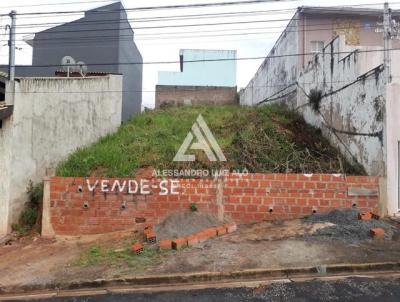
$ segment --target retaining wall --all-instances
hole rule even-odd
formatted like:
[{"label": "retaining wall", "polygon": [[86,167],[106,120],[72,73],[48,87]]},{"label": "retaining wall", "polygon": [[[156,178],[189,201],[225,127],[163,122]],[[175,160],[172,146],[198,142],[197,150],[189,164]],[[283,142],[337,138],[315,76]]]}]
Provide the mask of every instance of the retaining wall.
[{"label": "retaining wall", "polygon": [[[146,180],[146,194],[129,192],[129,182],[134,183],[133,179],[64,178],[58,177],[49,178],[45,182],[45,191],[43,221],[43,232],[45,236],[89,234],[102,233],[139,227],[145,224],[153,224],[161,222],[166,216],[175,211],[189,209],[190,203],[196,203],[199,210],[217,215],[221,219],[228,216],[238,223],[247,223],[268,220],[297,218],[329,211],[335,208],[356,206],[363,211],[371,211],[379,213],[379,179],[375,177],[333,175],[271,174],[249,174],[245,176],[231,174],[219,179],[183,179],[163,181],[159,179]],[[169,191],[164,196],[166,186]]]}]

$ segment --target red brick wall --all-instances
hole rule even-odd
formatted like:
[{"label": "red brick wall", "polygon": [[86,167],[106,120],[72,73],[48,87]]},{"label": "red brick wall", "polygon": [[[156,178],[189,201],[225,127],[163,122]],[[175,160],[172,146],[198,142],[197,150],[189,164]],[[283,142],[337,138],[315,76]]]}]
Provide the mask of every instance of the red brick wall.
[{"label": "red brick wall", "polygon": [[326,212],[339,207],[349,208],[356,204],[360,210],[378,212],[379,204],[379,196],[349,196],[348,189],[352,187],[379,191],[379,177],[338,176],[321,174],[314,174],[310,177],[300,174],[251,174],[246,180],[233,175],[226,178],[223,195],[225,213],[239,223],[264,220],[279,219],[287,219],[306,216],[312,214],[314,210],[318,213]]},{"label": "red brick wall", "polygon": [[237,91],[237,87],[224,87],[202,86],[184,86],[162,85],[156,85],[156,99],[155,101],[156,109],[163,105],[169,105],[178,106],[185,105],[185,101],[190,101],[190,105],[196,106],[203,105],[233,105],[238,104]]},{"label": "red brick wall", "polygon": [[[300,174],[250,174],[246,176],[240,176],[232,174],[224,177],[221,188],[223,194],[217,194],[217,181],[210,179],[185,179],[175,180],[179,183],[178,194],[160,195],[159,185],[161,180],[151,179],[150,195],[128,194],[127,189],[122,192],[102,192],[99,185],[93,192],[89,191],[85,178],[70,178],[52,177],[50,187],[50,220],[55,233],[67,235],[102,233],[126,229],[140,226],[144,223],[158,223],[171,212],[184,209],[188,209],[191,203],[195,203],[200,211],[217,214],[218,210],[238,223],[244,223],[264,220],[294,218],[311,215],[314,209],[317,213],[325,212],[337,207],[352,207],[354,203],[362,210],[378,212],[379,204],[379,186],[377,177],[366,177],[323,175],[315,174],[310,177]],[[94,183],[97,179],[89,178],[90,184]],[[124,210],[121,206],[124,202],[126,206]],[[356,189],[356,195],[350,189]],[[86,203],[89,208],[82,207]],[[111,183],[116,179],[109,179]],[[218,196],[222,196],[218,202]]]}]

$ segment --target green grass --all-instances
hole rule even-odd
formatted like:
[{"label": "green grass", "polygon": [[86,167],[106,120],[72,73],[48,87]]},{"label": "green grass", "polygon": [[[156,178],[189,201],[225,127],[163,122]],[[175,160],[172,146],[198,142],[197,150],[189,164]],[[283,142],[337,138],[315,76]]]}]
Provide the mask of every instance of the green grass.
[{"label": "green grass", "polygon": [[103,265],[126,270],[131,270],[140,271],[151,265],[159,263],[162,258],[163,252],[156,249],[145,246],[142,254],[138,255],[130,249],[131,243],[125,243],[124,248],[118,250],[105,248],[97,245],[93,246],[82,252],[79,258],[73,264],[74,266],[83,267],[90,267]]},{"label": "green grass", "polygon": [[17,233],[18,237],[22,237],[27,236],[30,231],[32,229],[27,226],[25,226],[15,223],[17,224],[12,224],[11,227],[12,231]]},{"label": "green grass", "polygon": [[[359,165],[351,165],[343,159],[339,152],[323,138],[319,130],[308,125],[304,121],[299,115],[280,106],[275,105],[255,108],[232,106],[181,107],[150,111],[137,116],[120,127],[117,133],[106,136],[93,145],[78,150],[57,167],[57,176],[90,176],[127,177],[134,176],[138,168],[151,166],[157,169],[176,169],[193,168],[198,169],[217,168],[240,169],[246,168],[251,172],[297,172],[320,173],[343,172],[355,174],[365,173]],[[188,163],[173,162],[174,157],[199,113],[202,114],[209,127],[227,158],[227,162],[209,162],[206,156],[201,152],[196,153],[196,161]]]},{"label": "green grass", "polygon": [[41,209],[41,205],[43,198],[43,183],[41,183],[34,185],[33,182],[30,182],[27,189],[29,200],[25,205],[24,209],[21,213],[19,219],[17,223],[12,224],[12,231],[16,232],[20,238],[27,235],[34,230],[34,231],[39,232],[41,227],[40,228],[40,223],[41,217],[39,213]]}]

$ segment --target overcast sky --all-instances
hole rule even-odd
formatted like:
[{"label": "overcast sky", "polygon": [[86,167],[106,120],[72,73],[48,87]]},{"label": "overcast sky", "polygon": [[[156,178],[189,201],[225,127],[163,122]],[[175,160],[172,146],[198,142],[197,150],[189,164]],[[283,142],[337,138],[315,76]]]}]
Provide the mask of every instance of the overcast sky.
[{"label": "overcast sky", "polygon": [[[365,7],[383,8],[383,2],[378,0],[304,0],[300,1],[285,1],[281,2],[206,8],[199,8],[129,12],[128,17],[135,32],[135,40],[143,57],[144,61],[175,61],[179,59],[179,49],[189,48],[210,49],[230,49],[237,50],[237,57],[254,57],[265,56],[272,47],[297,7],[304,5],[316,5],[320,6],[339,5],[365,5]],[[8,13],[11,9],[15,9],[18,13],[35,12],[85,10],[109,4],[116,1],[86,0],[0,0],[0,14]],[[162,70],[178,71],[179,65],[144,65],[143,94],[143,106],[154,107],[154,91],[157,80],[157,71]],[[250,15],[242,15],[238,17],[209,17],[201,19],[190,19],[182,21],[165,21],[133,20],[151,17],[166,16],[178,16],[194,14],[208,14],[234,12],[248,12],[257,10],[261,13]],[[131,8],[147,6],[157,6],[190,4],[197,3],[224,2],[228,0],[123,0],[124,8]],[[261,59],[252,61],[238,61],[237,68],[237,81],[238,87],[245,87],[261,63]],[[83,15],[76,14],[68,16],[45,17],[41,16],[20,16],[17,20],[18,25],[68,22],[79,18]],[[139,29],[136,27],[165,26],[179,24],[217,23],[242,21],[273,20],[283,20],[259,23],[211,26],[187,27],[155,29]],[[7,64],[8,56],[7,39],[4,28],[9,22],[9,17],[0,17],[1,30],[0,35],[0,64]],[[23,42],[19,41],[16,45],[21,49],[16,52],[16,64],[31,64],[32,54],[31,47]],[[53,26],[50,25],[19,27],[17,33],[36,32]],[[388,1],[392,8],[400,8],[400,1]],[[25,34],[19,34],[17,40],[21,40]],[[286,11],[274,12],[274,10],[289,9]],[[247,35],[237,35],[244,33],[251,34]]]}]

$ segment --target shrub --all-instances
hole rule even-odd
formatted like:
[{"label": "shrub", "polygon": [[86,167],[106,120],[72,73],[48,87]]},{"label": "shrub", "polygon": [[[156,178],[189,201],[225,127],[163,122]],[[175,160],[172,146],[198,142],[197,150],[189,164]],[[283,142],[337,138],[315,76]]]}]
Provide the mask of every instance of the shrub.
[{"label": "shrub", "polygon": [[42,183],[34,185],[32,181],[30,181],[27,190],[28,197],[29,199],[26,205],[26,207],[22,212],[19,218],[19,222],[12,225],[12,231],[17,232],[20,237],[28,235],[28,233],[39,223],[37,223],[40,217],[39,213],[41,209],[42,202],[43,196],[43,185]]},{"label": "shrub", "polygon": [[190,209],[192,212],[196,212],[198,210],[197,205],[196,203],[191,203],[190,205]]},{"label": "shrub", "polygon": [[36,208],[26,208],[21,214],[20,219],[20,223],[30,229],[32,229],[36,222],[38,215],[38,209]]},{"label": "shrub", "polygon": [[43,185],[42,183],[34,185],[32,181],[30,181],[28,186],[27,191],[29,198],[29,203],[34,206],[38,206],[41,204],[43,197]]},{"label": "shrub", "polygon": [[323,95],[321,90],[313,89],[312,89],[309,94],[309,102],[313,111],[318,112],[319,112],[322,99]]}]

